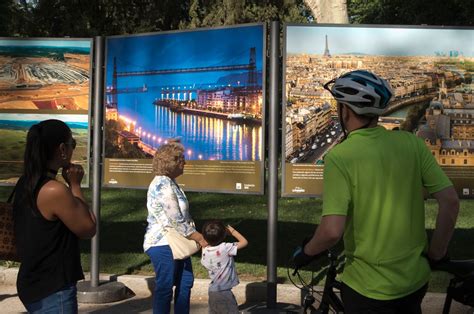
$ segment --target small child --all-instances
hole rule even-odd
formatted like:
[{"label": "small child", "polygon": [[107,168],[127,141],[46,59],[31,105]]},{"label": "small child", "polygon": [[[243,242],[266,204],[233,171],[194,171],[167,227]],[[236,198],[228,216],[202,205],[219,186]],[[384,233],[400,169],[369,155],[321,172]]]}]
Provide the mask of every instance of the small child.
[{"label": "small child", "polygon": [[[204,239],[208,242],[209,246],[203,248],[201,263],[208,270],[211,281],[209,288],[209,314],[234,313],[239,313],[237,303],[231,289],[240,283],[238,277],[235,267],[233,256],[237,255],[237,250],[247,247],[248,240],[235,229],[229,225],[226,228],[221,221],[215,220],[205,222],[202,232]],[[227,234],[233,236],[238,242],[231,243],[223,242]]]}]

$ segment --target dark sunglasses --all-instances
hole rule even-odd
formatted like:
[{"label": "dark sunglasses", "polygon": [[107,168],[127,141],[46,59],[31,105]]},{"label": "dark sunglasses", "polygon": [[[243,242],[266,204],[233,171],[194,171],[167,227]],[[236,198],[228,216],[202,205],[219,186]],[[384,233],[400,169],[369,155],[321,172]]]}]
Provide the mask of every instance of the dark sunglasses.
[{"label": "dark sunglasses", "polygon": [[74,150],[76,148],[76,144],[77,144],[75,139],[73,137],[70,142],[66,142],[65,144],[71,146],[72,149]]}]

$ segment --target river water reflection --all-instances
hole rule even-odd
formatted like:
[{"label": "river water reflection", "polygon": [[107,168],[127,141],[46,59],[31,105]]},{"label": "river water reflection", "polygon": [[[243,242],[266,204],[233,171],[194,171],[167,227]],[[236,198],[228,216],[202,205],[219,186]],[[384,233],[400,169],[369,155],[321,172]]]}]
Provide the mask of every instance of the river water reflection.
[{"label": "river water reflection", "polygon": [[169,111],[169,108],[154,105],[153,101],[159,96],[152,93],[118,94],[118,106],[119,114],[136,121],[135,131],[140,133],[142,141],[154,147],[160,146],[166,139],[179,137],[186,150],[186,159],[191,160],[221,160],[260,161],[263,144],[261,125],[247,125],[223,119]]}]

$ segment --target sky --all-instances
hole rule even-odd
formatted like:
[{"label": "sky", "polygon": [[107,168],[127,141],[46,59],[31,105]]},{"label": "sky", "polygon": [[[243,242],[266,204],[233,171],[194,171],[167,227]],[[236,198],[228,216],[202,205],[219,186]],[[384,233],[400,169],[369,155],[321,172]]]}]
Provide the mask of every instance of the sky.
[{"label": "sky", "polygon": [[13,113],[6,113],[4,114],[0,113],[0,120],[17,121],[41,121],[47,119],[57,119],[61,120],[65,122],[71,122],[88,123],[88,115],[66,114],[29,114],[17,113],[19,114]]},{"label": "sky", "polygon": [[287,26],[287,53],[323,54],[325,46],[325,35],[328,36],[329,51],[333,55],[341,54],[358,53],[373,55],[410,56],[434,56],[436,51],[447,53],[452,50],[462,52],[465,57],[474,57],[474,29],[451,29],[417,28],[339,27],[331,26]]},{"label": "sky", "polygon": [[0,46],[23,46],[25,47],[29,46],[52,47],[71,48],[69,47],[78,48],[90,48],[92,44],[92,40],[64,40],[58,39],[60,40],[54,39],[50,40],[30,39],[6,40],[2,40],[0,37]]},{"label": "sky", "polygon": [[[245,64],[249,63],[250,47],[256,47],[257,70],[262,70],[262,64],[264,32],[263,25],[252,25],[249,26],[199,30],[191,31],[158,33],[135,36],[119,37],[107,37],[107,77],[107,85],[111,84],[113,69],[113,58],[117,57],[117,72],[128,71],[139,71],[155,69],[172,69]],[[220,77],[230,73],[224,72],[204,72],[199,74],[177,74],[142,77],[134,77],[128,81],[131,86],[146,83],[153,80],[157,86],[164,83],[169,84],[200,83],[213,83]],[[119,78],[119,87],[127,84],[127,78]]]}]

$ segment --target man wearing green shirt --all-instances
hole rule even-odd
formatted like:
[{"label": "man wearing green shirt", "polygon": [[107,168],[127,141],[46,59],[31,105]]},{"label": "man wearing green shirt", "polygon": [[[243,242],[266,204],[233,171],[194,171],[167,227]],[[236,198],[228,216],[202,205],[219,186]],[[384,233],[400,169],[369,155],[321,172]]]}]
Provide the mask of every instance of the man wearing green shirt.
[{"label": "man wearing green shirt", "polygon": [[[392,95],[390,87],[386,81],[370,72],[358,70],[347,73],[325,85],[337,101],[340,122],[346,136],[344,140],[333,148],[325,157],[323,207],[321,222],[310,241],[305,245],[303,254],[307,256],[317,255],[336,244],[343,235],[346,259],[345,267],[341,279],[343,283],[341,291],[346,313],[421,313],[421,302],[425,294],[430,274],[429,264],[426,256],[434,262],[446,256],[448,244],[453,232],[459,208],[457,193],[423,141],[412,134],[404,131],[389,131],[377,125],[379,115],[384,112]],[[426,238],[423,193],[424,188],[437,200],[439,209],[434,232],[430,244]]]}]

